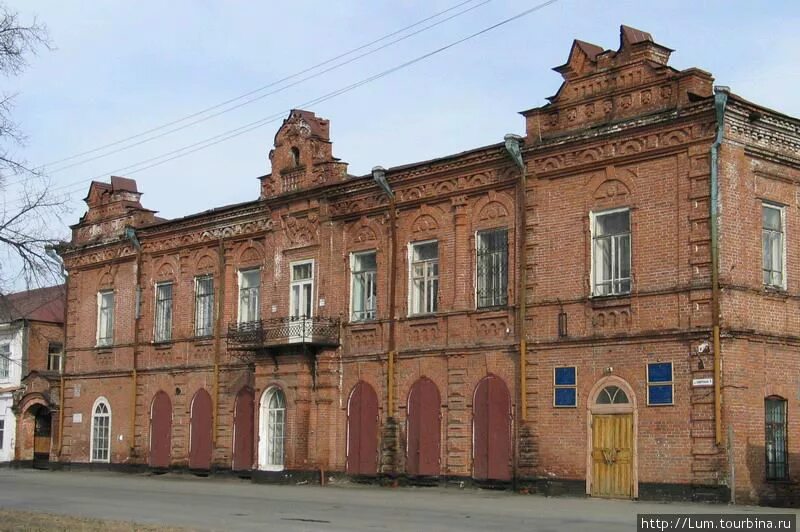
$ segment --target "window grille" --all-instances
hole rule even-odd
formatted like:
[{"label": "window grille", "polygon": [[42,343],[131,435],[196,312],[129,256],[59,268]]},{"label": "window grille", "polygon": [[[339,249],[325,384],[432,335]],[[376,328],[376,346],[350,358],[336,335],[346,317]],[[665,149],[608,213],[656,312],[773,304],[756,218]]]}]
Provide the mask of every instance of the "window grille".
[{"label": "window grille", "polygon": [[173,285],[170,281],[169,283],[158,283],[156,287],[155,342],[163,342],[171,340],[172,326]]},{"label": "window grille", "polygon": [[787,401],[779,397],[770,397],[765,400],[765,430],[766,476],[768,480],[784,480],[788,479],[787,416]]},{"label": "window grille", "polygon": [[508,242],[506,229],[477,232],[477,307],[482,308],[508,305]]},{"label": "window grille", "polygon": [[213,277],[209,275],[195,278],[195,336],[200,337],[210,336],[213,334],[214,298],[214,294]]}]

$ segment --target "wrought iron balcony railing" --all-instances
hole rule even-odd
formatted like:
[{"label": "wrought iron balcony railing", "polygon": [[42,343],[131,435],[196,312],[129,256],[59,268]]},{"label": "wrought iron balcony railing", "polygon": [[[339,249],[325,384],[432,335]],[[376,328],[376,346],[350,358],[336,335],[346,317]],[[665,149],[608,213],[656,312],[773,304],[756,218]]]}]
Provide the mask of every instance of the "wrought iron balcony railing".
[{"label": "wrought iron balcony railing", "polygon": [[301,344],[323,347],[334,347],[339,345],[340,341],[339,336],[340,332],[339,319],[319,317],[284,317],[271,319],[229,324],[228,328],[227,343],[232,349],[252,350]]}]

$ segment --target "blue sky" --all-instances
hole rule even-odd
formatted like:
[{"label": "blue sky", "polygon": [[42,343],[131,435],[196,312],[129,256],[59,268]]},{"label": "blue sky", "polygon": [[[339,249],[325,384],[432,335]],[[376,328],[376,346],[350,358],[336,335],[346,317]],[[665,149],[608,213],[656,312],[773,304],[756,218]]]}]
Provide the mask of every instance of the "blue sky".
[{"label": "blue sky", "polygon": [[[15,116],[29,141],[17,154],[35,165],[62,159],[172,121],[294,73],[457,4],[464,0],[334,1],[294,0],[290,2],[218,1],[71,2],[66,1],[9,2],[25,17],[36,14],[49,28],[55,50],[42,50],[22,76],[3,80],[7,92],[17,92]],[[500,141],[506,132],[523,133],[524,122],[516,112],[544,104],[560,85],[560,76],[550,69],[564,62],[574,38],[617,49],[620,23],[651,32],[657,42],[676,50],[670,63],[677,68],[699,67],[714,74],[717,84],[730,86],[737,94],[785,113],[800,117],[800,100],[795,96],[800,82],[800,4],[793,2],[672,1],[668,2],[560,0],[555,4],[401,71],[309,109],[330,120],[335,155],[350,163],[350,173],[363,174],[376,165],[391,166],[436,157]],[[493,0],[446,23],[344,67],[195,126],[113,155],[49,175],[56,187],[102,175],[213,136],[255,120],[275,114],[423,54],[533,6],[542,0]],[[269,171],[267,158],[279,121],[215,146],[139,173],[114,172],[137,179],[145,205],[169,218],[258,197],[257,177]],[[71,194],[71,209],[64,222],[75,223],[83,213],[88,181],[59,190]],[[52,227],[55,234],[68,237],[67,227]],[[15,194],[15,187],[8,187],[6,200]]]}]

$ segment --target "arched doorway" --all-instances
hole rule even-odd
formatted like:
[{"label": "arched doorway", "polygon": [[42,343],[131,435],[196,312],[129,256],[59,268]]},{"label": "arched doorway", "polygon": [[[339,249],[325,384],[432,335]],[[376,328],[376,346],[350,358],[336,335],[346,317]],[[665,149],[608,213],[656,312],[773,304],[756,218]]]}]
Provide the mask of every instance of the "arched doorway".
[{"label": "arched doorway", "polygon": [[589,395],[587,422],[587,480],[586,491],[590,496],[613,498],[638,498],[637,451],[637,411],[635,394],[629,384],[619,377],[610,376],[602,379],[595,384]]},{"label": "arched doorway", "polygon": [[407,410],[407,474],[418,476],[438,476],[440,472],[440,409],[441,405],[439,392],[436,386],[430,379],[423,377],[416,381],[409,392]]},{"label": "arched doorway", "polygon": [[511,479],[511,403],[509,391],[503,380],[494,375],[488,375],[481,380],[476,387],[473,402],[473,477],[482,480],[497,480],[506,481]]},{"label": "arched doorway", "polygon": [[189,469],[207,470],[210,469],[212,450],[212,401],[210,396],[207,391],[202,388],[195,393],[191,404],[190,427]]},{"label": "arched doorway", "polygon": [[284,462],[286,415],[286,400],[283,392],[278,386],[271,386],[262,395],[260,403],[259,428],[259,468],[263,470],[274,471],[284,470]]},{"label": "arched doorway", "polygon": [[41,405],[34,405],[31,409],[30,413],[34,416],[34,424],[33,467],[48,469],[49,463],[51,446],[52,418],[50,410],[46,407]]},{"label": "arched doorway", "polygon": [[359,381],[354,387],[348,400],[347,417],[347,433],[346,472],[351,475],[366,475],[373,476],[377,474],[378,462],[378,403],[377,396],[372,386],[363,381]]},{"label": "arched doorway", "polygon": [[171,439],[172,409],[171,402],[168,395],[163,391],[159,391],[154,397],[151,405],[150,420],[150,447],[149,466],[155,468],[168,468],[170,464],[171,452]]},{"label": "arched doorway", "polygon": [[232,470],[237,471],[250,470],[253,466],[254,414],[254,392],[249,386],[241,389],[237,395],[234,407],[233,457],[232,464]]}]

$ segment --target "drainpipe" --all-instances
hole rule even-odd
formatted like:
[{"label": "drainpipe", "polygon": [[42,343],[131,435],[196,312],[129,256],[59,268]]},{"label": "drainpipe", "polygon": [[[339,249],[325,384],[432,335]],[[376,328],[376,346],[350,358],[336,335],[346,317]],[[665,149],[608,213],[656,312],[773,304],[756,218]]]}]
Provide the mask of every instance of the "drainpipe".
[{"label": "drainpipe", "polygon": [[377,166],[372,169],[372,178],[386,195],[389,201],[390,233],[389,282],[389,330],[387,372],[387,416],[391,421],[394,417],[394,387],[396,344],[395,332],[396,310],[395,294],[396,290],[397,254],[396,219],[396,209],[395,196],[386,178],[386,171],[382,166]]},{"label": "drainpipe", "polygon": [[219,361],[221,345],[221,336],[223,332],[225,285],[225,260],[224,239],[220,239],[218,246],[218,266],[220,282],[219,296],[217,306],[217,312],[216,327],[214,343],[214,389],[212,417],[212,446],[216,449],[218,422],[219,388]]},{"label": "drainpipe", "polygon": [[44,249],[47,255],[60,264],[61,274],[64,281],[65,291],[64,322],[63,331],[64,329],[63,348],[59,380],[59,420],[58,437],[56,454],[60,461],[62,453],[65,412],[65,407],[64,403],[66,378],[65,379],[67,356],[67,340],[68,322],[67,307],[69,300],[69,277],[64,263],[59,256],[56,247],[48,246]]},{"label": "drainpipe", "polygon": [[517,275],[517,319],[516,334],[519,346],[519,391],[520,417],[521,421],[526,421],[527,417],[526,378],[526,364],[527,341],[525,329],[526,311],[526,267],[525,254],[526,232],[526,201],[527,197],[526,188],[527,174],[521,151],[523,139],[519,135],[507,134],[504,138],[506,151],[520,171],[520,176],[517,189]]},{"label": "drainpipe", "polygon": [[137,364],[137,360],[139,348],[139,324],[141,316],[141,281],[142,259],[142,248],[137,236],[134,228],[130,227],[125,227],[125,237],[130,241],[136,252],[135,270],[134,274],[135,280],[136,301],[134,319],[134,331],[132,361],[132,378],[131,401],[130,428],[129,459],[133,457],[136,452],[135,437],[136,433],[135,429],[136,417],[136,400],[138,383]]},{"label": "drainpipe", "polygon": [[719,265],[719,153],[724,133],[724,114],[729,92],[729,87],[715,87],[714,101],[717,127],[716,137],[711,149],[710,181],[711,193],[711,236],[712,316],[714,388],[715,423],[715,443],[720,446],[722,439],[721,399],[720,308]]}]

